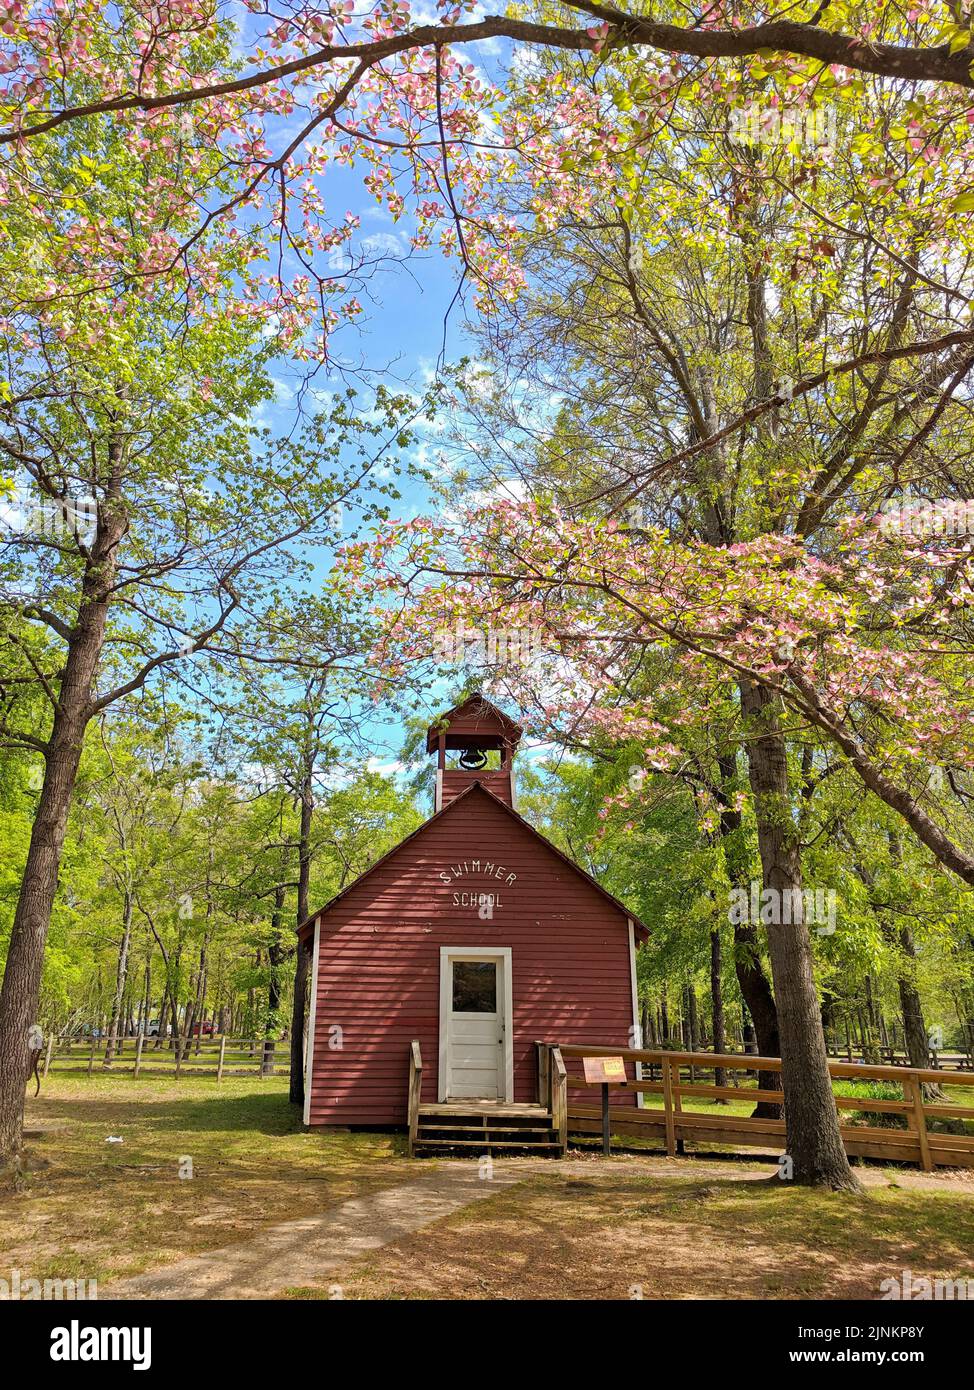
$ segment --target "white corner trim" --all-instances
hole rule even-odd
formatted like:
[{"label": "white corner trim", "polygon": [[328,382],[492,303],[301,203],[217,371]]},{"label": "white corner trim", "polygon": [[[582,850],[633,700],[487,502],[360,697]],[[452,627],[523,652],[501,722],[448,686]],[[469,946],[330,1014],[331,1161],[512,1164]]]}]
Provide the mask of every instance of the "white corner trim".
[{"label": "white corner trim", "polygon": [[434,805],[434,814],[441,810],[443,802],[443,774],[442,769],[437,768],[435,782]]},{"label": "white corner trim", "polygon": [[303,1124],[310,1124],[310,1116],[317,1003],[321,921],[320,916],[315,920],[312,968],[310,975],[310,1000],[307,1035],[304,1086]]},{"label": "white corner trim", "polygon": [[498,961],[500,965],[502,995],[504,1003],[504,1103],[513,1103],[514,1089],[512,947],[459,947],[441,946],[440,953],[438,1078],[437,1083],[438,1102],[443,1103],[447,1100],[450,1059],[448,1023],[451,999],[451,963],[453,959],[466,958]]},{"label": "white corner trim", "polygon": [[[633,920],[629,917],[628,924],[631,988],[633,1031],[632,1035],[638,1047],[644,1047],[645,1041],[641,1035],[641,1029],[639,1017],[635,946],[635,937]],[[643,1079],[643,1063],[638,1061],[635,1064],[635,1073],[637,1081]],[[644,1103],[642,1093],[637,1093],[637,1106],[641,1107]]]}]

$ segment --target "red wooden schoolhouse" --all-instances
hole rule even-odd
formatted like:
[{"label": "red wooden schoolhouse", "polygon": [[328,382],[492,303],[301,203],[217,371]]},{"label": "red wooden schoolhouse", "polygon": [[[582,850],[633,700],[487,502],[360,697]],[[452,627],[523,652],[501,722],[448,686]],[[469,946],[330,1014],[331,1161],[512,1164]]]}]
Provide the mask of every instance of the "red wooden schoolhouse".
[{"label": "red wooden schoolhouse", "polygon": [[[506,1128],[543,1135],[550,1122],[550,1054],[539,1043],[630,1047],[637,1035],[635,952],[647,930],[629,911],[518,814],[513,764],[522,729],[479,694],[441,716],[428,730],[427,751],[437,757],[434,815],[299,928],[301,947],[312,952],[304,1117],[308,1126],[411,1126],[411,1138],[436,1143],[436,1131],[451,1135],[444,1122],[488,1114],[494,1140]],[[635,1094],[620,1093],[612,1104],[636,1103]]]}]

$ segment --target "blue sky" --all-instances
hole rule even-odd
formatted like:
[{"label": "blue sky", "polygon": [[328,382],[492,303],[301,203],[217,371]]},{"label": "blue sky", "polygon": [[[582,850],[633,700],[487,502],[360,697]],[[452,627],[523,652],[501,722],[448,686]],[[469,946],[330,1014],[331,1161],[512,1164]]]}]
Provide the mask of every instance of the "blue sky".
[{"label": "blue sky", "polygon": [[[304,398],[304,409],[327,408],[331,396],[355,385],[363,408],[368,409],[371,386],[381,380],[389,389],[422,392],[440,366],[454,365],[466,356],[476,356],[476,346],[466,325],[468,306],[463,297],[454,301],[461,271],[460,261],[445,258],[436,246],[422,254],[412,250],[409,242],[416,229],[405,184],[402,189],[407,198],[406,210],[398,222],[362,183],[369,167],[331,164],[318,183],[325,205],[327,225],[342,225],[348,212],[361,219],[349,247],[353,256],[365,253],[395,257],[375,273],[364,292],[351,285],[364,310],[358,321],[341,328],[329,342],[337,366],[330,371],[320,367],[314,375],[312,395]],[[299,391],[310,365],[281,358],[272,365],[276,399],[261,409],[259,421],[277,435],[294,430]],[[366,705],[362,711],[363,726],[378,755],[374,761],[391,773],[405,731],[389,712]],[[403,479],[401,503],[393,504],[394,515],[411,516],[433,505],[422,481]],[[421,441],[412,458],[429,466],[435,465],[440,425],[420,426]],[[281,150],[306,123],[307,115],[298,114],[276,125],[270,137],[271,148]],[[497,42],[477,46],[464,56],[478,65],[494,62],[508,46]],[[260,21],[234,0],[230,6],[248,37]],[[432,22],[438,17],[431,0],[421,0],[413,6],[414,22]],[[429,710],[431,719],[441,707],[437,691]],[[334,275],[345,267],[334,261],[326,267]],[[331,558],[323,553],[318,566],[324,572]],[[445,684],[443,700],[451,693]]]}]

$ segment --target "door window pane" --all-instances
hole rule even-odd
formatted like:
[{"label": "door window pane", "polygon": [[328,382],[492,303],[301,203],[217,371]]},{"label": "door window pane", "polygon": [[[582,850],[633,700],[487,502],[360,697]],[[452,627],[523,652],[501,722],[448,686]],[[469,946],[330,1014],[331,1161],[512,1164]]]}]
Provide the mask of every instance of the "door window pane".
[{"label": "door window pane", "polygon": [[452,1007],[454,1012],[496,1013],[496,964],[492,962],[456,961],[453,965]]}]

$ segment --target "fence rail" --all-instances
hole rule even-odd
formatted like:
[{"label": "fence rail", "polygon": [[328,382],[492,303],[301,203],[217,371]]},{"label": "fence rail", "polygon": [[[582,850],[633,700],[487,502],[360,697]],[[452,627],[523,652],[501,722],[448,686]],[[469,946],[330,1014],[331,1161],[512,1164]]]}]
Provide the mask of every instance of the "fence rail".
[{"label": "fence rail", "polygon": [[[827,1054],[831,1060],[842,1060],[868,1065],[886,1065],[909,1069],[912,1065],[908,1055],[902,1048],[894,1048],[887,1045],[873,1048],[876,1057],[872,1061],[869,1055],[870,1049],[865,1049],[853,1042],[840,1044],[831,1041],[827,1047]],[[937,1051],[931,1048],[931,1067],[943,1072],[974,1070],[974,1052],[954,1049]],[[730,1044],[724,1048],[724,1055],[732,1055],[739,1060],[758,1055]],[[661,1048],[658,1042],[654,1044],[652,1049],[673,1053],[684,1053],[683,1043],[673,1042]]]},{"label": "fence rail", "polygon": [[290,1044],[286,1041],[257,1038],[232,1038],[220,1035],[191,1040],[153,1037],[140,1034],[117,1039],[111,1058],[108,1038],[70,1037],[48,1037],[41,1070],[45,1078],[51,1073],[92,1075],[96,1073],[167,1076],[215,1076],[218,1081],[225,1076],[257,1075],[264,1076],[287,1073],[290,1066]]},{"label": "fence rail", "polygon": [[[568,1130],[574,1134],[603,1134],[607,1107],[609,1128],[615,1135],[662,1139],[669,1155],[682,1151],[685,1140],[728,1147],[754,1147],[784,1150],[785,1130],[784,1119],[720,1114],[720,1109],[692,1110],[693,1100],[731,1100],[782,1105],[781,1091],[703,1084],[693,1079],[699,1070],[781,1072],[781,1059],[747,1054],[681,1053],[655,1050],[561,1045],[560,1054],[571,1069],[566,1080],[569,1092],[602,1085],[586,1081],[577,1070],[584,1058],[622,1057],[626,1063],[627,1081],[609,1082],[609,1089],[662,1097],[662,1107],[612,1107],[611,1100],[599,1107],[579,1103],[569,1095]],[[891,1082],[901,1088],[902,1099],[835,1094],[837,1110],[902,1116],[902,1127],[840,1124],[840,1130],[848,1155],[916,1163],[928,1171],[936,1167],[974,1167],[974,1129],[961,1133],[944,1132],[942,1121],[955,1120],[974,1126],[974,1105],[934,1103],[924,1100],[923,1085],[974,1086],[974,1071],[962,1072],[883,1065],[830,1061],[829,1068],[833,1081]],[[642,1077],[641,1069],[648,1066],[661,1080]]]}]

